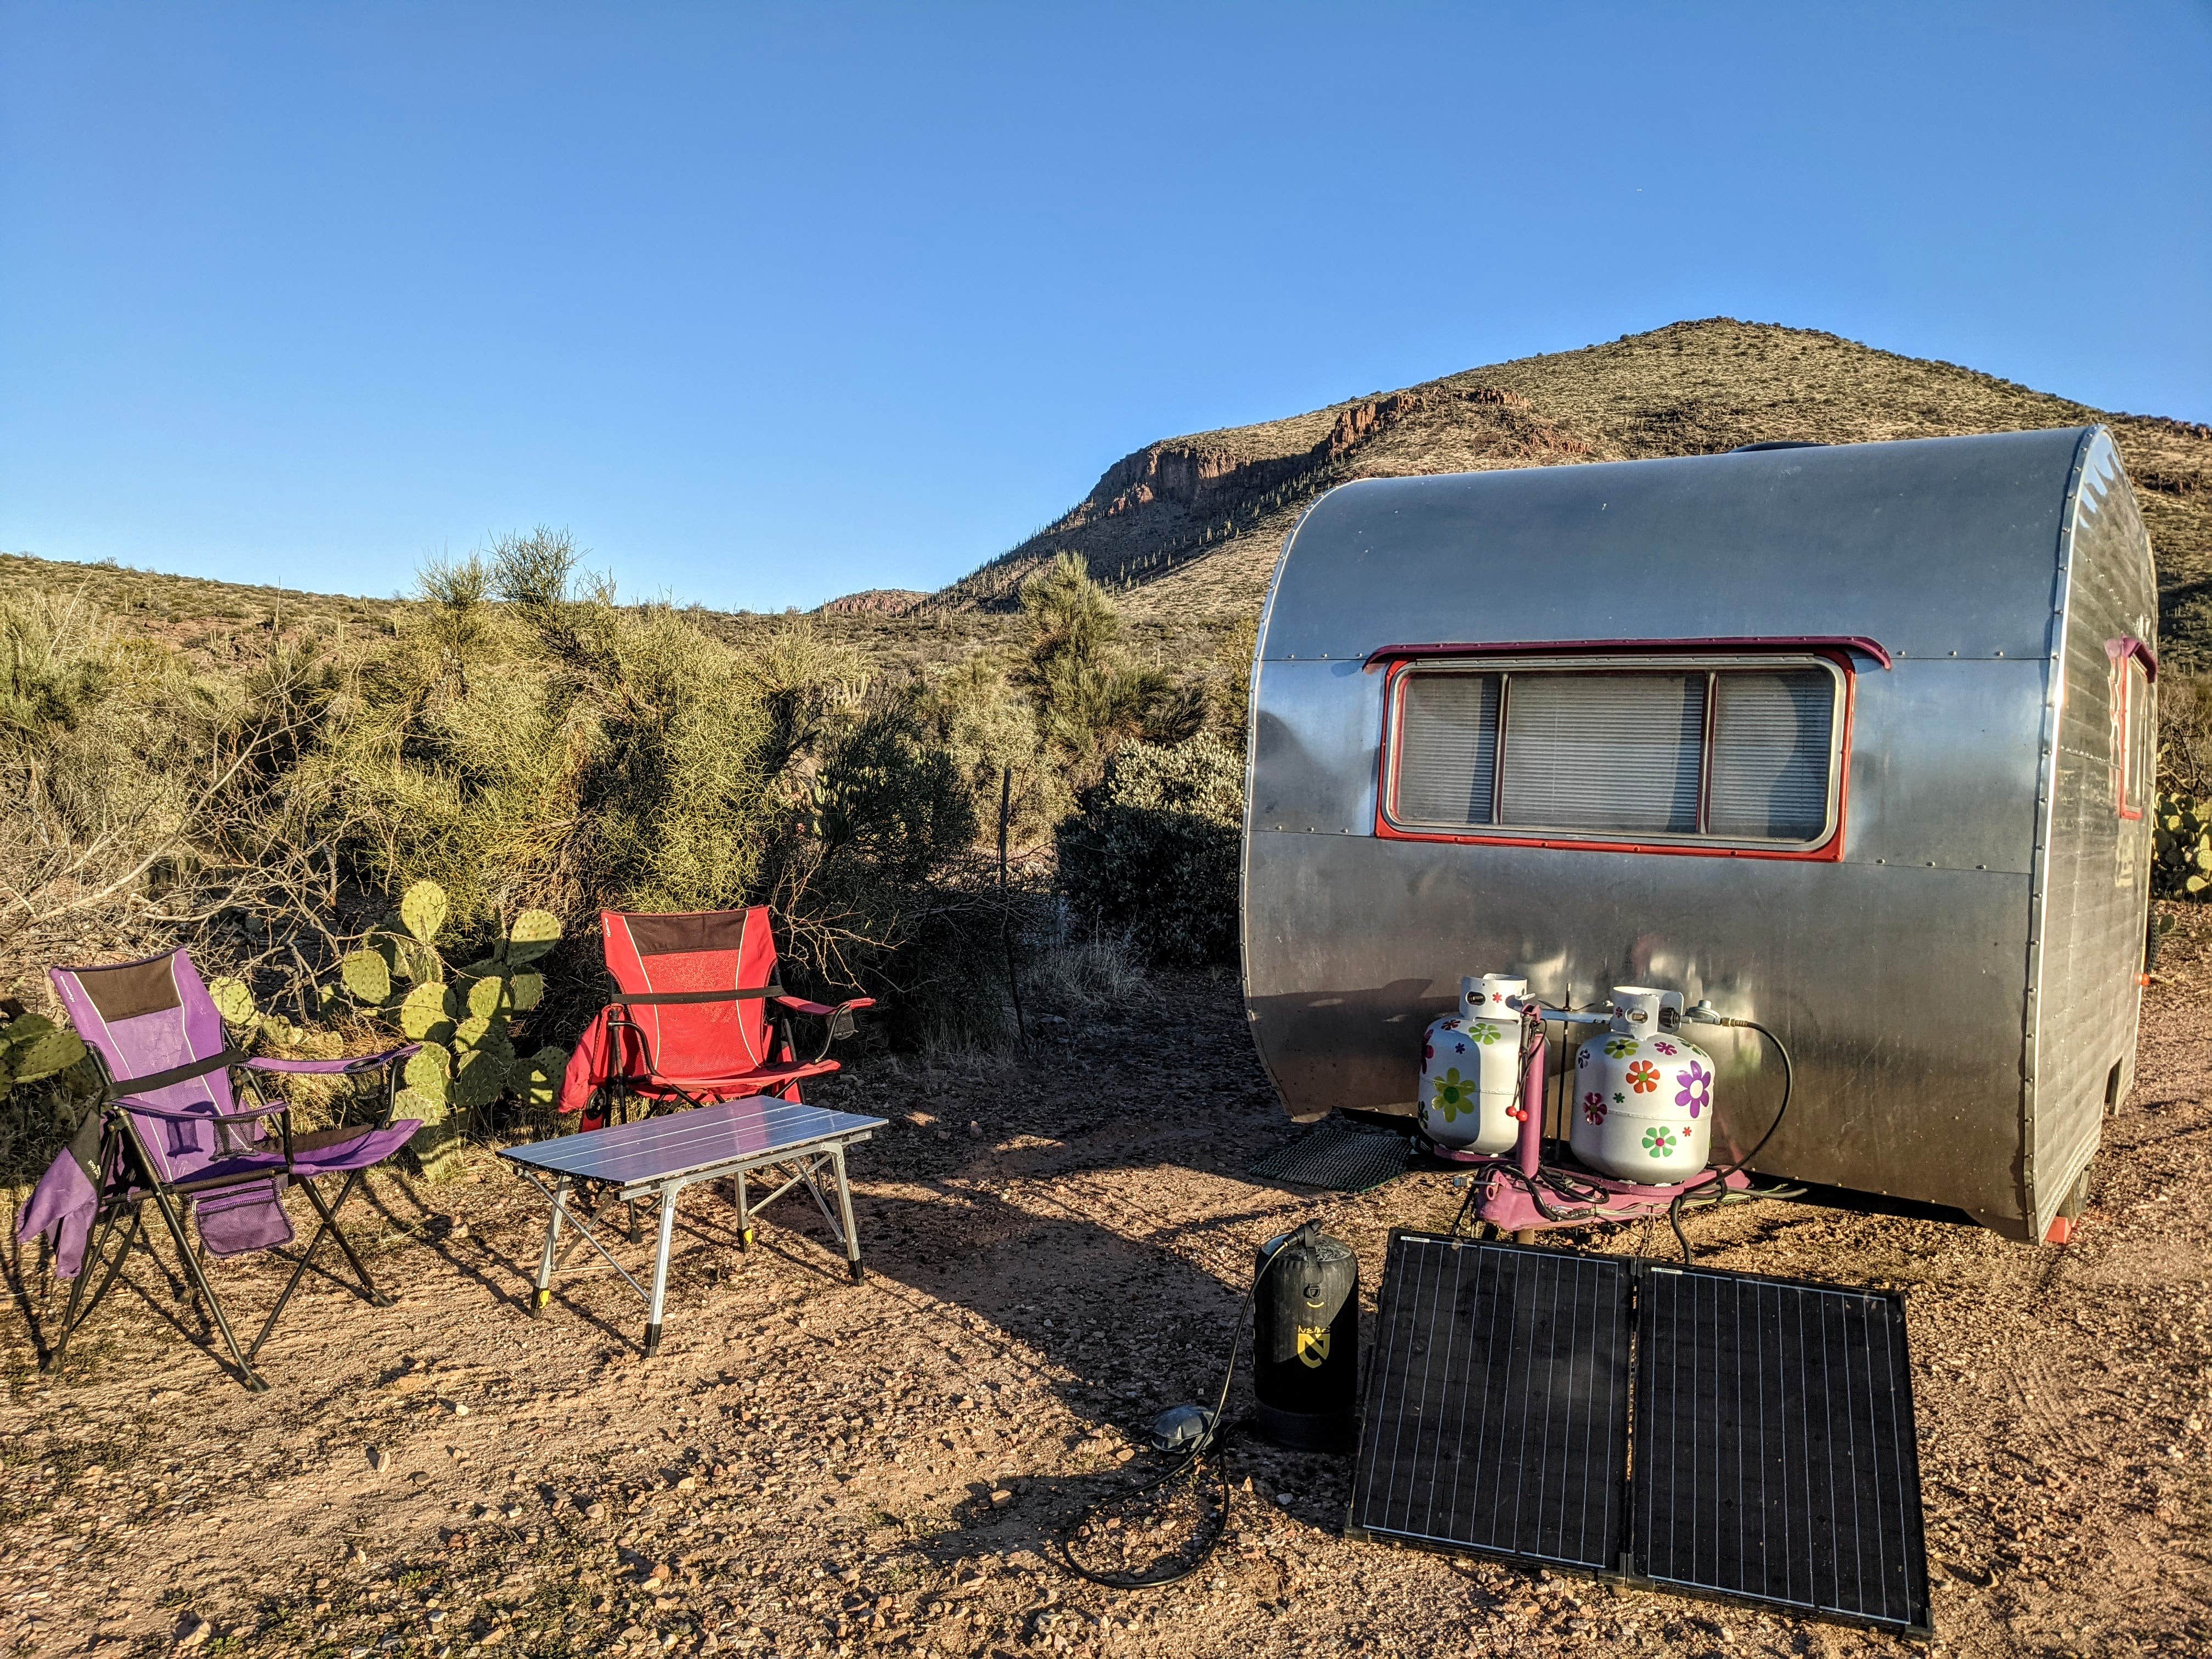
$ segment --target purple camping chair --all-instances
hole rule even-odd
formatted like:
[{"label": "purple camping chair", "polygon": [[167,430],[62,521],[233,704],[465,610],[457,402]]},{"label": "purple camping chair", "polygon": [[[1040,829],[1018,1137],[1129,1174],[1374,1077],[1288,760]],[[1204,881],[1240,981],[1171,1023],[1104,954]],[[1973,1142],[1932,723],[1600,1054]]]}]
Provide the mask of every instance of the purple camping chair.
[{"label": "purple camping chair", "polygon": [[[396,1066],[422,1046],[415,1042],[378,1054],[327,1061],[248,1058],[229,1042],[221,1017],[187,952],[181,950],[135,963],[52,969],[49,976],[103,1075],[98,1145],[66,1151],[44,1181],[83,1188],[93,1207],[75,1242],[91,1237],[48,1367],[59,1368],[70,1335],[107,1292],[143,1231],[145,1203],[157,1209],[249,1390],[264,1388],[252,1364],[326,1237],[336,1241],[372,1306],[388,1307],[337,1218],[365,1171],[401,1149],[421,1123],[393,1120]],[[296,1237],[280,1200],[288,1183],[302,1188],[321,1222],[252,1346],[242,1352],[184,1229],[184,1211],[191,1211],[206,1251],[218,1257],[281,1248]],[[382,1073],[381,1108],[374,1123],[295,1133],[289,1104],[264,1097],[258,1079],[265,1074],[318,1073],[359,1077]],[[58,1271],[68,1272],[70,1236],[52,1203]],[[128,1224],[97,1289],[86,1297],[111,1232]],[[338,1173],[345,1176],[335,1204],[326,1202],[315,1181]]]}]

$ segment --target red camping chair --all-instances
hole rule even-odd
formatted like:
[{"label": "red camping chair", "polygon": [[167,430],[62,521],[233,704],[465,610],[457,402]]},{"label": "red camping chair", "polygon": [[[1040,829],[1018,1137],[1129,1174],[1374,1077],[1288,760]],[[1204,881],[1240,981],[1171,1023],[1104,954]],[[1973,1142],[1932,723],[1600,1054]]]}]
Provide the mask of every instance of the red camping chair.
[{"label": "red camping chair", "polygon": [[[656,915],[602,911],[603,949],[618,993],[586,1029],[564,1075],[559,1109],[580,1114],[586,1130],[628,1119],[632,1101],[642,1101],[648,1114],[766,1094],[798,1103],[800,1082],[842,1069],[828,1054],[831,1043],[854,1032],[854,1013],[874,1006],[873,999],[858,997],[831,1006],[784,994],[777,973],[777,955],[766,908],[743,910]],[[791,1027],[793,1015],[823,1021],[824,1035],[811,1058],[800,1059]]]}]

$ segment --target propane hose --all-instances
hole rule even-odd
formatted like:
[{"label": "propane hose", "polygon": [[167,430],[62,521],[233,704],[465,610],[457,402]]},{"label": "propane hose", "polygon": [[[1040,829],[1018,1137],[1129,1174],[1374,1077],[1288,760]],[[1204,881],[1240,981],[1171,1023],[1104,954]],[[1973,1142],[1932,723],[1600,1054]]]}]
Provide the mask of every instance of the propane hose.
[{"label": "propane hose", "polygon": [[[1721,1190],[1711,1202],[1716,1207],[1731,1197],[1725,1185],[1729,1177],[1741,1171],[1764,1149],[1787,1115],[1794,1086],[1794,1066],[1785,1044],[1774,1032],[1753,1020],[1723,1017],[1711,1011],[1710,1003],[1702,1003],[1691,1014],[1698,1022],[1753,1030],[1772,1045],[1782,1063],[1784,1077],[1783,1096],[1775,1115],[1759,1140],[1725,1170],[1706,1176],[1684,1188],[1668,1204],[1668,1218],[1686,1266],[1693,1264],[1692,1250],[1680,1221],[1689,1202],[1700,1193],[1717,1186]],[[1746,1198],[1768,1195],[1745,1194]]]},{"label": "propane hose", "polygon": [[[1219,1457],[1227,1432],[1224,1418],[1246,1321],[1267,1272],[1286,1254],[1291,1239],[1285,1237],[1282,1246],[1268,1255],[1253,1276],[1234,1323],[1222,1380],[1210,1420],[1190,1446],[1164,1474],[1124,1492],[1100,1498],[1078,1513],[1060,1535],[1061,1555],[1069,1569],[1083,1579],[1109,1589],[1128,1591],[1170,1587],[1196,1575],[1211,1559],[1226,1531],[1231,1500],[1229,1476]],[[1075,1541],[1092,1518],[1111,1505],[1127,1503],[1166,1486],[1192,1468],[1202,1468],[1210,1462],[1213,1466],[1220,1496],[1217,1519],[1194,1556],[1182,1568],[1162,1576],[1139,1577],[1093,1571],[1075,1558]],[[1318,1231],[1319,1223],[1309,1222],[1291,1236],[1309,1228]]]}]

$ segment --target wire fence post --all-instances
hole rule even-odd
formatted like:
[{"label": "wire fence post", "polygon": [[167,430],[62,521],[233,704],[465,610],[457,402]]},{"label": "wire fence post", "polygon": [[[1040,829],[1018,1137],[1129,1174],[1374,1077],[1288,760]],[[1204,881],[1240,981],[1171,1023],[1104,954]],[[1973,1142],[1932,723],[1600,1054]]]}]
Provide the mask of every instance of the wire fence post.
[{"label": "wire fence post", "polygon": [[999,882],[1001,902],[1001,939],[1018,1036],[1025,1044],[1027,1034],[1019,988],[1011,923],[1008,852],[1011,810],[1012,768],[1009,764],[1003,766],[998,830]]}]

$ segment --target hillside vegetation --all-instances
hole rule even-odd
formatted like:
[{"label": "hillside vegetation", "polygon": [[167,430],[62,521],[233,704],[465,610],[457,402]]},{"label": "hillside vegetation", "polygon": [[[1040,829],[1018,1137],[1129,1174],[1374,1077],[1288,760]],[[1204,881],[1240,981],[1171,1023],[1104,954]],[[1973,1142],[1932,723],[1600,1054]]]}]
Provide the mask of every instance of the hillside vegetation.
[{"label": "hillside vegetation", "polygon": [[1036,536],[915,608],[917,612],[1006,610],[1029,573],[1062,550],[1079,554],[1099,580],[1122,589],[1131,626],[1174,638],[1255,614],[1280,544],[1303,507],[1323,490],[1348,478],[1711,453],[1769,439],[1860,442],[2104,422],[2112,428],[2140,497],[2159,561],[2164,656],[2179,668],[2212,667],[2212,427],[2103,410],[1954,365],[1905,357],[1816,331],[1719,319],[1681,323],[1606,344],[1475,368],[1396,392],[1377,392],[1285,420],[1158,441],[1110,466],[1085,500]]}]

